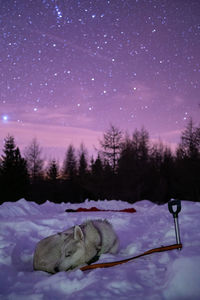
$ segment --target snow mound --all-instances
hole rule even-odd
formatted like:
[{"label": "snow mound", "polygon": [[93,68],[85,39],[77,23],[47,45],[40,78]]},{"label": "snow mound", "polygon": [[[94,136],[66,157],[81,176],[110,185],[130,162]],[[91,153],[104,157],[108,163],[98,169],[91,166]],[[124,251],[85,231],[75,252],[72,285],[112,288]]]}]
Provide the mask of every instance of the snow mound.
[{"label": "snow mound", "polygon": [[166,298],[171,299],[186,299],[199,299],[200,295],[200,255],[198,256],[180,258],[174,261],[172,267],[172,277],[170,283],[169,281],[169,285],[164,294],[165,294]]}]

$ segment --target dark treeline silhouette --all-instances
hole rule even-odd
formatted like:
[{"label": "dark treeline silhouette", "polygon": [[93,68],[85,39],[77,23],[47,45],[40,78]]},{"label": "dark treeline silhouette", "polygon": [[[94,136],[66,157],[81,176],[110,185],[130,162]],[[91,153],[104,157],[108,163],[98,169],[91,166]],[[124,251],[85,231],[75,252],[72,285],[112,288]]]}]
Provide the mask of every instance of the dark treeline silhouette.
[{"label": "dark treeline silhouette", "polygon": [[57,203],[64,202],[82,203],[86,198],[95,200],[102,199],[119,199],[133,203],[140,200],[147,199],[159,204],[165,203],[171,198],[177,198],[194,201],[200,201],[200,127],[195,126],[191,118],[182,134],[179,143],[175,153],[161,143],[151,144],[148,132],[143,128],[140,130],[135,130],[131,136],[124,133],[113,125],[104,133],[96,159],[88,157],[87,150],[82,143],[78,153],[72,144],[68,146],[62,168],[60,168],[58,162],[54,159],[49,162],[46,168],[44,168],[44,160],[42,157],[42,150],[35,138],[25,150],[23,158],[18,147],[16,147],[13,135],[5,138],[3,153],[0,159],[0,202],[11,201],[15,201],[22,198],[39,203],[42,203],[47,200]]}]

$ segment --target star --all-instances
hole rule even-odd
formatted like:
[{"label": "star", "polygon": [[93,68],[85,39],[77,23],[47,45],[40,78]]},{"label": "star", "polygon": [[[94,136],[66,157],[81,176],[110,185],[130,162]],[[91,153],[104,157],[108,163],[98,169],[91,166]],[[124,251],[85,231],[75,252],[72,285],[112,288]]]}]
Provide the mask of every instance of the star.
[{"label": "star", "polygon": [[3,114],[2,119],[4,122],[8,121],[8,115],[4,115]]},{"label": "star", "polygon": [[[93,132],[104,132],[111,123],[130,133],[136,128],[145,127],[153,137],[157,136],[165,138],[166,142],[177,144],[180,137],[179,133],[191,116],[195,122],[199,122],[199,100],[200,86],[199,82],[200,66],[199,60],[200,46],[200,31],[199,18],[200,4],[198,0],[188,1],[183,5],[177,1],[172,1],[172,5],[167,5],[167,1],[138,0],[100,1],[70,1],[67,6],[60,1],[48,0],[39,1],[34,7],[33,1],[17,1],[13,2],[3,1],[0,17],[3,21],[0,62],[1,67],[0,94],[0,106],[1,116],[0,141],[7,133],[3,123],[8,123],[10,131],[22,135],[19,140],[23,140],[34,135],[33,130],[40,120],[40,126],[35,135],[40,134],[45,127],[45,142],[54,139],[45,123],[51,124],[52,128],[56,127],[56,132],[62,132],[63,123],[71,132],[74,127]],[[13,120],[23,120],[24,129],[28,118],[29,132],[17,131],[14,125],[18,122]],[[59,142],[64,140],[64,136],[60,136]],[[76,139],[77,145],[81,137]]]}]

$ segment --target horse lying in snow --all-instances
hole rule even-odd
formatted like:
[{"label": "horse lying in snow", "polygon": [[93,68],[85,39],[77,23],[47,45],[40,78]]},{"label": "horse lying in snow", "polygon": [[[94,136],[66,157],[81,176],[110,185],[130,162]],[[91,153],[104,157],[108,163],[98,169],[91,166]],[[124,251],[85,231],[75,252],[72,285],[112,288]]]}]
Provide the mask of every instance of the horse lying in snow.
[{"label": "horse lying in snow", "polygon": [[104,253],[110,253],[114,254],[118,251],[119,242],[116,234],[113,229],[111,224],[106,220],[89,220],[79,226],[72,227],[64,231],[50,236],[40,241],[36,246],[33,264],[34,270],[42,270],[51,273],[55,273],[61,271],[66,271],[79,268],[85,265],[90,264],[98,260],[100,255]]}]

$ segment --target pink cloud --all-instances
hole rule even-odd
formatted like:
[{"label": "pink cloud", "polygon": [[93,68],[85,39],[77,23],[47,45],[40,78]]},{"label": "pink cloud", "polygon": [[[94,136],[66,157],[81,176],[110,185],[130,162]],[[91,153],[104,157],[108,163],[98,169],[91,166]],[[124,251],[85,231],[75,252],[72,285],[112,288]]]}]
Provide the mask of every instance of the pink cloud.
[{"label": "pink cloud", "polygon": [[49,155],[59,159],[63,159],[63,156],[66,152],[68,146],[71,142],[77,149],[83,141],[90,154],[95,153],[95,147],[99,145],[99,141],[102,137],[102,132],[87,129],[83,128],[78,128],[65,126],[37,124],[28,123],[8,122],[6,123],[0,123],[0,134],[1,150],[3,147],[3,142],[5,137],[9,134],[14,136],[16,144],[19,146],[22,152],[24,151],[25,147],[29,145],[33,138],[37,138],[40,145],[45,151],[47,156]]}]

